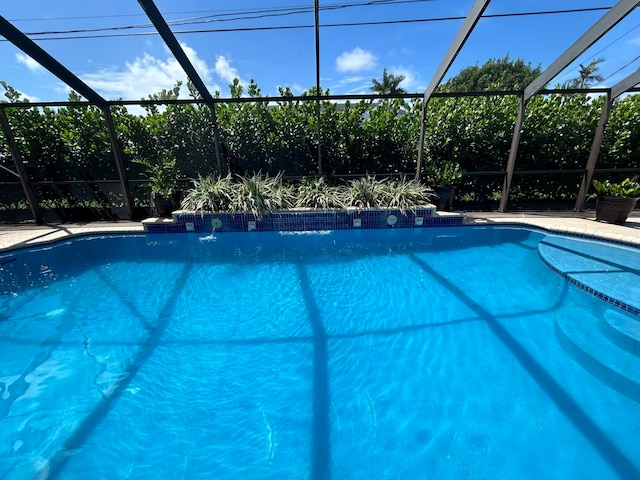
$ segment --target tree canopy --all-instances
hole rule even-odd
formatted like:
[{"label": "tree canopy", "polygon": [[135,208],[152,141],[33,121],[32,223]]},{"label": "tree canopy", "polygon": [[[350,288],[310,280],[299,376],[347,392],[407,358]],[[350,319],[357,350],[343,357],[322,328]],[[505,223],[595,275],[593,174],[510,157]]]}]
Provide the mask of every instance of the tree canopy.
[{"label": "tree canopy", "polygon": [[495,90],[522,90],[541,73],[541,66],[534,67],[529,63],[525,63],[522,59],[512,60],[507,54],[504,58],[488,60],[482,67],[477,65],[463,68],[458,74],[442,84],[441,91],[454,92],[477,92]]}]

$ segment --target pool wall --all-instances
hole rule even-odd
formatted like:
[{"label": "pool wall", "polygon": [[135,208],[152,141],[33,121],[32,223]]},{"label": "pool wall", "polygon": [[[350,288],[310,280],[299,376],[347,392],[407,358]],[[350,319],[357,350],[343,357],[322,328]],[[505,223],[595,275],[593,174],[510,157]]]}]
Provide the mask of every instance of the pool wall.
[{"label": "pool wall", "polygon": [[180,211],[174,212],[171,219],[149,219],[143,221],[145,231],[150,233],[219,232],[276,231],[303,231],[406,228],[451,227],[463,225],[465,217],[464,213],[436,212],[435,206],[413,210],[378,210],[368,209],[364,210],[308,211],[297,211],[275,212],[258,217],[250,213],[208,213],[204,214]]}]

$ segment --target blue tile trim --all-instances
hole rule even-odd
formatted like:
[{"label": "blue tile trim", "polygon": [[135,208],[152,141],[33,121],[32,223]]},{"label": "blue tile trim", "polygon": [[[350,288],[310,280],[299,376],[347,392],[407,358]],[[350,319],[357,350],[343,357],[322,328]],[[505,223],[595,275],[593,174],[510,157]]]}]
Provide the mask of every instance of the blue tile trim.
[{"label": "blue tile trim", "polygon": [[538,257],[554,272],[572,284],[591,295],[606,302],[618,308],[637,316],[640,316],[640,309],[620,301],[602,293],[578,281],[552,265],[545,259],[541,256]]},{"label": "blue tile trim", "polygon": [[[252,214],[210,213],[203,214],[193,213],[174,214],[173,222],[153,223],[145,223],[145,231],[152,233],[182,233],[186,232],[211,233],[214,229],[214,222],[219,226],[215,226],[215,233],[232,232],[250,232],[249,222],[254,222],[255,231],[302,231],[372,229],[417,228],[463,226],[464,215],[449,215],[445,217],[436,216],[434,207],[412,211],[407,210],[403,213],[398,210],[296,211],[272,213],[257,217]],[[416,225],[416,217],[422,217],[422,225]],[[360,221],[359,227],[353,225],[356,219]],[[193,227],[187,230],[187,222]],[[392,214],[395,218],[388,221]]]}]

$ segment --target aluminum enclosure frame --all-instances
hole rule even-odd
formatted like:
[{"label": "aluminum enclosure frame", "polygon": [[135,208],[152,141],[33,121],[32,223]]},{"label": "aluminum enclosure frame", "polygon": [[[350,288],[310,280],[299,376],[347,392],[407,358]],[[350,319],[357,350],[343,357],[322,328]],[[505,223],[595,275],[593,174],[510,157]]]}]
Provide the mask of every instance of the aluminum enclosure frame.
[{"label": "aluminum enclosure frame", "polygon": [[[542,73],[521,92],[513,92],[520,95],[520,104],[506,166],[499,211],[506,211],[527,102],[535,94],[552,92],[545,90],[546,85],[572,62],[638,6],[638,0],[620,0],[612,7]],[[0,15],[0,34],[81,95],[103,112],[111,143],[111,148],[118,170],[121,186],[129,216],[133,218],[133,201],[114,127],[110,109],[110,105],[140,105],[146,102],[137,100],[107,101]],[[214,139],[215,155],[218,172],[222,173],[222,161],[215,105],[228,100],[213,97],[198,74],[153,0],[137,0],[159,34],[211,110],[211,126]],[[416,179],[420,178],[423,162],[426,115],[429,101],[488,7],[490,0],[475,0],[475,1],[424,93],[416,164]],[[607,98],[594,137],[575,208],[582,209],[597,160],[612,103],[618,97],[629,90],[638,91],[634,87],[640,83],[640,69],[606,91]],[[11,133],[9,123],[3,121],[1,126],[9,143],[21,183],[30,204],[36,199],[25,168],[19,168],[21,159],[15,145],[10,142]],[[319,56],[320,42],[319,0],[314,0],[316,51],[316,83],[318,103],[321,97]],[[321,138],[318,132],[318,170],[322,174]],[[41,216],[38,205],[30,205],[35,218],[39,222]],[[417,98],[412,95],[390,95],[389,98]],[[268,101],[289,100],[293,98],[269,97]],[[74,102],[47,102],[58,105],[68,105]],[[4,104],[1,114],[12,104]],[[363,99],[380,95],[361,95]],[[350,99],[361,96],[343,96]],[[187,100],[183,103],[201,103]],[[254,98],[245,101],[262,101]],[[37,106],[38,102],[29,105]]]}]

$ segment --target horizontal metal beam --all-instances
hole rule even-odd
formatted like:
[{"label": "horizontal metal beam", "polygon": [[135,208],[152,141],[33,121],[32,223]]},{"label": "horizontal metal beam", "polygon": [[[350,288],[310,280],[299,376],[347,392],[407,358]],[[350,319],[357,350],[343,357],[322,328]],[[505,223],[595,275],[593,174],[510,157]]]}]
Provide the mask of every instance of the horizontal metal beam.
[{"label": "horizontal metal beam", "polygon": [[204,83],[171,30],[153,1],[154,0],[137,0],[172,53],[183,69],[202,97],[209,106],[213,105],[214,100]]},{"label": "horizontal metal beam", "polygon": [[554,78],[580,55],[585,51],[633,10],[638,6],[638,0],[619,0],[605,15],[593,25],[543,72],[525,88],[524,98],[526,102],[535,94],[542,89]]},{"label": "horizontal metal beam", "polygon": [[46,69],[74,90],[92,103],[104,107],[108,104],[102,97],[44,50],[35,43],[3,17],[0,15],[0,32],[5,38]]},{"label": "horizontal metal beam", "polygon": [[[266,97],[214,98],[214,104],[254,103],[310,102],[316,100],[315,96],[302,96]],[[416,99],[424,97],[422,93],[411,93],[385,96],[377,94],[355,94],[323,95],[322,99],[328,101],[376,100],[391,98]],[[190,99],[177,99],[155,100],[148,99],[140,100],[107,100],[108,104],[114,106],[143,105],[176,105],[181,104],[203,105],[207,103],[202,99]],[[433,92],[432,98],[488,97],[493,96],[514,96],[522,94],[522,90],[511,90],[497,91],[473,92]],[[62,101],[32,101],[28,102],[7,102],[2,104],[7,107],[18,108],[87,106],[91,102],[83,101],[74,102]],[[541,89],[538,94],[607,93],[612,89],[606,88],[591,88],[587,89]],[[624,91],[632,93],[640,93],[640,88],[634,87]]]}]

